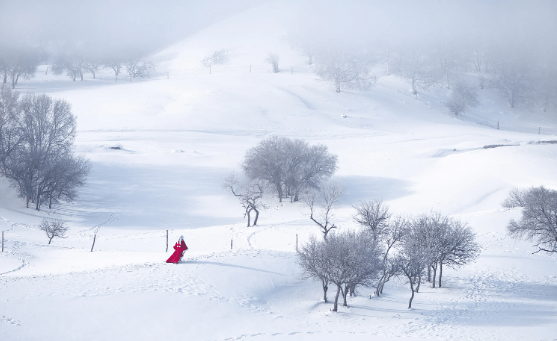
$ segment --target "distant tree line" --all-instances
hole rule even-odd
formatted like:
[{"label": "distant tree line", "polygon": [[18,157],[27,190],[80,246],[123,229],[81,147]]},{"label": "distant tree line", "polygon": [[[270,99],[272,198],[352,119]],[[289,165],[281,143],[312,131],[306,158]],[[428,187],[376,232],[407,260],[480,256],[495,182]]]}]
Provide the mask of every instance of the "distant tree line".
[{"label": "distant tree line", "polygon": [[[289,38],[291,45],[307,57],[307,63],[314,66],[314,71],[321,79],[334,85],[337,92],[344,88],[367,89],[375,80],[374,73],[398,76],[408,83],[412,94],[417,98],[421,92],[433,86],[450,89],[450,97],[445,104],[448,109],[457,116],[477,104],[477,92],[483,89],[493,89],[510,108],[538,109],[536,110],[557,112],[557,46],[545,35],[555,33],[538,28],[527,32],[517,32],[515,37],[511,31],[492,27],[490,22],[484,25],[491,27],[482,31],[479,27],[460,27],[461,32],[435,32],[420,36],[409,27],[400,32],[391,32],[381,35],[357,31],[329,32],[328,28],[307,23],[290,29]],[[360,21],[363,28],[367,24]]]},{"label": "distant tree line", "polygon": [[[347,307],[347,295],[355,295],[358,286],[373,287],[376,295],[382,295],[385,284],[393,277],[405,278],[408,283],[412,294],[407,308],[411,308],[412,302],[422,283],[429,282],[433,288],[442,286],[443,267],[457,268],[473,261],[479,256],[480,247],[476,241],[476,236],[466,223],[435,212],[411,217],[392,217],[388,207],[381,201],[364,201],[353,207],[356,211],[352,218],[362,227],[359,231],[345,229],[324,234],[323,241],[313,237],[298,249],[298,261],[303,271],[304,277],[321,281],[324,301],[328,302],[327,293],[330,284],[336,286],[333,311],[337,311],[339,295],[343,297],[343,305]],[[331,208],[328,202],[323,201],[322,206],[329,213]],[[325,225],[316,222],[322,229]]]},{"label": "distant tree line", "polygon": [[19,196],[25,200],[27,207],[32,203],[37,211],[45,204],[49,207],[62,201],[71,202],[77,198],[77,189],[85,185],[85,181],[90,169],[90,164],[88,160],[74,153],[73,148],[76,132],[76,121],[69,104],[63,100],[57,100],[45,95],[38,95],[30,94],[23,96],[9,88],[4,88],[0,94],[0,174],[7,178],[12,186],[18,191]]},{"label": "distant tree line", "polygon": [[29,79],[35,77],[39,64],[49,64],[50,71],[55,75],[65,74],[73,81],[78,79],[83,81],[86,74],[90,74],[94,80],[98,72],[103,69],[111,69],[117,79],[123,72],[129,79],[149,77],[154,70],[154,64],[145,57],[145,52],[139,49],[129,48],[116,48],[104,50],[84,43],[53,41],[41,44],[37,43],[15,42],[0,39],[0,75],[2,79],[2,89],[8,84],[14,90],[20,79]]}]

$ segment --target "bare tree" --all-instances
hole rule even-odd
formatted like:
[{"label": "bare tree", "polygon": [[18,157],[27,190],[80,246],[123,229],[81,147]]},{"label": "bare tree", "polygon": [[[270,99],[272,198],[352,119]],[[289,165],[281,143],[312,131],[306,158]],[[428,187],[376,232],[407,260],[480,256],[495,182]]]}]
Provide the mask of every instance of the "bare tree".
[{"label": "bare tree", "polygon": [[304,196],[304,200],[310,209],[310,218],[315,224],[319,226],[325,241],[329,233],[329,232],[338,227],[331,221],[333,218],[333,208],[338,202],[340,198],[344,193],[344,190],[339,183],[333,182],[334,183],[324,185],[317,190],[311,190]]},{"label": "bare tree", "polygon": [[357,233],[353,231],[345,231],[331,234],[327,240],[323,242],[327,259],[327,265],[329,281],[337,286],[334,302],[333,309],[336,312],[338,308],[338,299],[341,292],[344,300],[343,306],[347,306],[346,296],[350,290],[354,291],[357,285],[369,285],[377,275],[381,263],[376,243],[370,237],[368,233]]},{"label": "bare tree", "polygon": [[247,217],[247,227],[251,227],[251,213],[255,211],[253,226],[256,226],[259,218],[260,210],[266,209],[267,205],[262,201],[264,193],[264,186],[260,181],[254,180],[240,181],[233,172],[229,177],[226,178],[222,186],[223,189],[231,191],[233,195],[239,199],[240,204],[244,209],[244,217]]},{"label": "bare tree", "polygon": [[404,237],[404,233],[408,227],[409,223],[409,220],[401,216],[399,216],[389,221],[386,233],[383,234],[381,242],[384,244],[383,265],[380,270],[381,271],[379,279],[377,282],[375,294],[378,296],[383,293],[384,285],[392,278],[398,275],[399,271],[396,256],[395,258],[391,252],[397,248]]},{"label": "bare tree", "polygon": [[279,57],[277,53],[270,53],[269,52],[268,57],[265,61],[270,64],[271,64],[273,72],[276,73],[280,72],[279,67]]},{"label": "bare tree", "polygon": [[356,209],[356,213],[352,219],[370,232],[374,240],[382,240],[385,235],[389,232],[389,226],[388,221],[391,215],[389,211],[389,207],[381,200],[374,200],[370,201],[363,201],[353,207]]},{"label": "bare tree", "polygon": [[369,57],[363,54],[343,52],[330,52],[324,52],[317,57],[315,71],[318,76],[325,81],[333,83],[337,93],[341,93],[341,87],[345,87],[351,89],[357,89],[366,90],[371,84],[371,78],[369,74]]},{"label": "bare tree", "polygon": [[77,188],[85,185],[85,179],[90,169],[89,162],[83,158],[74,155],[72,150],[76,131],[76,123],[69,104],[62,100],[55,100],[45,95],[26,95],[18,104],[21,111],[21,117],[17,127],[20,140],[9,156],[3,160],[3,173],[14,187],[18,190],[20,197],[25,198],[27,207],[31,203],[35,203],[35,209],[39,210],[43,204],[48,203],[49,208],[60,200],[73,201],[77,196]]},{"label": "bare tree", "polygon": [[471,107],[475,107],[479,103],[478,101],[476,89],[472,86],[462,81],[458,81],[454,86],[448,101],[444,105],[453,113],[458,116],[465,112],[465,111]]},{"label": "bare tree", "polygon": [[153,63],[144,59],[143,57],[130,57],[124,62],[124,66],[127,73],[131,80],[139,77],[144,78],[149,77],[151,73],[155,68]]},{"label": "bare tree", "polygon": [[312,235],[307,243],[301,245],[297,252],[297,261],[302,269],[304,279],[312,278],[320,281],[322,285],[323,295],[323,299],[325,303],[328,302],[327,295],[329,280],[329,270],[327,265],[328,263],[327,259],[328,255],[326,251],[324,243],[321,241],[317,241],[315,237]]},{"label": "bare tree", "polygon": [[508,198],[501,204],[505,209],[522,208],[522,218],[518,221],[512,219],[506,227],[511,237],[529,240],[535,242],[534,246],[538,249],[535,253],[542,251],[549,253],[557,253],[557,191],[540,186],[531,188],[526,190],[513,189],[509,194]]},{"label": "bare tree", "polygon": [[432,68],[432,63],[429,59],[428,55],[422,51],[422,49],[416,47],[412,47],[402,54],[399,71],[397,72],[399,76],[409,82],[411,86],[411,90],[417,100],[419,91],[430,87],[435,81],[436,76],[434,68]]},{"label": "bare tree", "polygon": [[518,105],[523,104],[529,100],[533,88],[532,83],[531,72],[527,66],[527,63],[521,59],[508,59],[499,62],[496,70],[496,74],[493,79],[489,82],[491,87],[497,90],[507,101],[510,107],[514,108]]},{"label": "bare tree", "polygon": [[17,85],[20,78],[29,79],[35,77],[36,70],[40,62],[40,55],[38,51],[31,46],[27,46],[19,44],[13,44],[6,46],[0,46],[0,69],[4,74],[3,83],[6,83],[8,78],[10,79],[12,90]]},{"label": "bare tree", "polygon": [[59,219],[51,219],[51,220],[44,218],[41,222],[39,226],[40,230],[45,231],[46,234],[49,240],[48,244],[51,244],[52,239],[56,237],[60,238],[64,238],[66,233],[69,228],[65,223],[65,222]]},{"label": "bare tree", "polygon": [[216,51],[215,51],[210,55],[204,58],[203,58],[201,62],[203,66],[209,68],[211,74],[212,72],[212,67],[218,65],[222,65],[227,63],[229,59],[230,49],[221,49]]},{"label": "bare tree", "polygon": [[86,53],[83,49],[75,45],[69,44],[65,44],[59,48],[59,52],[55,59],[51,69],[55,75],[59,75],[65,72],[68,77],[74,81],[79,77],[82,82],[84,78],[83,74],[88,71],[88,59],[85,57]]},{"label": "bare tree", "polygon": [[6,165],[6,161],[10,156],[20,145],[23,139],[23,135],[21,129],[21,108],[19,105],[19,93],[8,88],[7,88],[0,91],[0,172],[5,175]]},{"label": "bare tree", "polygon": [[[443,266],[444,264],[452,268],[458,268],[476,260],[482,250],[476,240],[476,235],[466,223],[455,219],[449,219],[448,224],[448,229],[447,233],[443,234],[444,237],[441,241],[437,259],[439,266],[439,279],[438,286],[442,288],[442,282]],[[434,267],[433,282],[433,287],[435,287],[435,273],[436,267]]]}]

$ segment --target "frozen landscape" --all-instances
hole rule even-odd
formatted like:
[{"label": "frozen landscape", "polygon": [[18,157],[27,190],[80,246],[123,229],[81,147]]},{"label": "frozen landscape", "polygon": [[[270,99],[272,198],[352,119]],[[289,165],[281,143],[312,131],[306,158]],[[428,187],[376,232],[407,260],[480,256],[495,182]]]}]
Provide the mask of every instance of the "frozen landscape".
[{"label": "frozen landscape", "polygon": [[[92,170],[76,201],[35,210],[26,206],[5,178],[0,178],[0,229],[4,232],[4,250],[0,255],[0,340],[163,340],[177,337],[198,340],[557,340],[557,254],[534,253],[532,242],[513,239],[507,233],[508,220],[520,218],[520,209],[506,210],[500,205],[512,189],[541,186],[557,190],[557,116],[551,111],[510,109],[491,88],[478,91],[479,104],[457,117],[443,106],[451,90],[435,85],[415,96],[402,78],[387,74],[384,63],[373,67],[374,85],[367,90],[344,89],[337,94],[333,85],[318,78],[304,56],[285,40],[289,7],[273,1],[236,13],[150,55],[157,68],[150,78],[116,80],[110,69],[76,82],[63,75],[54,75],[41,64],[34,79],[22,80],[15,90],[24,93],[37,93],[68,101],[77,120],[76,152],[91,160]],[[303,279],[296,258],[296,245],[320,234],[304,202],[277,201],[271,194],[265,199],[269,207],[261,212],[257,226],[248,227],[237,199],[220,187],[227,176],[240,168],[246,151],[270,136],[283,136],[326,145],[331,153],[338,155],[338,170],[332,178],[346,188],[334,217],[339,230],[357,227],[353,205],[364,200],[382,199],[394,213],[411,215],[436,211],[467,222],[476,234],[482,251],[478,260],[459,269],[444,268],[442,289],[424,283],[407,310],[410,291],[404,278],[390,280],[379,298],[372,288],[359,287],[358,294],[333,313],[331,303],[323,303],[320,282]],[[44,217],[64,219],[70,228],[66,238],[54,238],[51,244],[38,226]],[[209,70],[199,63],[205,56],[223,47],[233,51],[227,64]],[[178,264],[164,263],[181,234],[190,248]],[[274,73],[265,60],[271,50],[280,54],[280,72]],[[100,228],[92,253],[93,227],[110,220]]]}]

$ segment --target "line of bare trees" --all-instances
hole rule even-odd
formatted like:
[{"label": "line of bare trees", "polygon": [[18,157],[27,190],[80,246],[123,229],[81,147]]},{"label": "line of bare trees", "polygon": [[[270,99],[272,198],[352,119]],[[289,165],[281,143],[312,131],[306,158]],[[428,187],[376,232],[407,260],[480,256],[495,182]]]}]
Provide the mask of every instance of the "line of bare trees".
[{"label": "line of bare trees", "polygon": [[323,39],[323,34],[306,32],[317,28],[300,28],[290,33],[289,37],[292,45],[307,57],[308,64],[314,65],[316,74],[323,80],[333,84],[337,93],[343,88],[366,89],[376,80],[371,71],[396,76],[406,81],[409,85],[411,93],[417,98],[421,92],[432,87],[444,87],[450,90],[451,96],[445,103],[448,110],[456,115],[461,114],[478,103],[478,92],[489,88],[499,95],[500,99],[511,108],[537,109],[543,111],[557,111],[557,64],[553,62],[557,59],[557,49],[552,46],[544,46],[535,41],[529,42],[525,40],[518,42],[507,39],[499,39],[495,34],[488,32],[472,32],[467,36],[460,36],[453,39],[443,35],[426,39],[409,40],[405,38],[392,39],[362,36],[358,44],[337,43]]},{"label": "line of bare trees", "polygon": [[155,69],[154,64],[145,57],[145,52],[135,49],[111,49],[106,51],[91,46],[87,46],[83,43],[54,41],[47,43],[36,43],[14,42],[4,39],[0,39],[0,74],[3,88],[9,83],[12,89],[16,87],[20,79],[29,79],[35,77],[38,66],[42,63],[49,64],[50,71],[55,75],[65,74],[73,81],[79,79],[83,82],[85,74],[90,74],[94,80],[98,72],[103,69],[111,69],[117,79],[123,72],[129,79],[149,77]]},{"label": "line of bare trees", "polygon": [[71,202],[77,198],[78,188],[84,186],[86,178],[90,170],[90,164],[88,160],[75,154],[73,150],[73,145],[76,133],[76,121],[69,104],[63,100],[56,100],[46,95],[36,95],[30,94],[20,97],[19,93],[8,88],[1,90],[0,97],[0,174],[7,178],[13,187],[17,190],[20,197],[26,200],[27,208],[32,203],[38,211],[42,205],[46,205],[50,208],[61,201]]},{"label": "line of bare trees", "polygon": [[[352,218],[362,227],[358,232],[350,230],[330,231],[325,227],[330,221],[331,203],[324,200],[320,204],[325,213],[323,217],[330,220],[320,222],[311,218],[323,231],[323,241],[313,237],[298,250],[298,262],[302,269],[304,277],[321,281],[324,301],[327,302],[327,292],[330,285],[336,285],[336,293],[333,305],[333,311],[337,311],[339,294],[343,297],[343,306],[347,305],[346,295],[355,295],[358,286],[373,287],[377,296],[381,295],[386,283],[393,277],[403,278],[408,282],[411,292],[408,308],[411,308],[415,293],[419,292],[422,282],[430,282],[433,288],[442,286],[443,267],[457,268],[473,261],[479,256],[480,247],[476,241],[476,236],[467,224],[459,220],[434,212],[413,217],[392,216],[387,205],[381,201],[364,201],[353,207],[357,211]],[[323,190],[338,193],[338,188],[330,186]]]}]

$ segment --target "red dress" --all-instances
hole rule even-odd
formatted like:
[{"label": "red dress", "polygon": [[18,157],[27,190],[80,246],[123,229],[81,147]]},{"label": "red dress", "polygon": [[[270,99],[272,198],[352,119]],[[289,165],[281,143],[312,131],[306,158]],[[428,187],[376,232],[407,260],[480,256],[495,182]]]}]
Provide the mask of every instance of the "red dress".
[{"label": "red dress", "polygon": [[173,263],[177,264],[181,259],[183,255],[183,254],[188,248],[183,240],[182,239],[181,243],[177,242],[174,247],[175,251],[171,256],[166,262],[169,263]]}]

